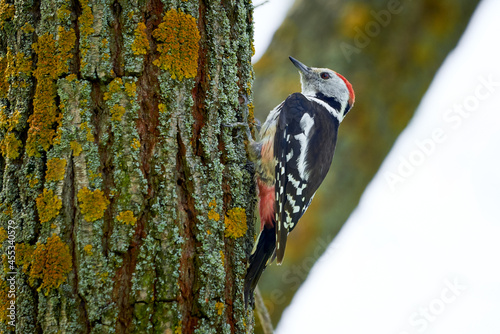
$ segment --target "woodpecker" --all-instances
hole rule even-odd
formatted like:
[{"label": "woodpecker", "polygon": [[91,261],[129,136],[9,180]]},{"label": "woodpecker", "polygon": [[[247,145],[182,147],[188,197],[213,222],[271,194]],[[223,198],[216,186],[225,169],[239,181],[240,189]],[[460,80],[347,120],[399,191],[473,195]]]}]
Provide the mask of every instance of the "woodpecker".
[{"label": "woodpecker", "polygon": [[282,263],[288,234],[292,231],[309,206],[318,188],[327,174],[331,164],[335,150],[339,125],[354,104],[355,96],[352,86],[343,76],[331,69],[308,67],[292,57],[288,57],[299,70],[301,81],[301,93],[293,93],[270,112],[260,131],[260,141],[251,144],[255,159],[256,179],[259,195],[259,207],[261,230],[249,260],[245,281],[245,306],[253,296],[253,292],[262,273],[268,264],[276,258],[278,266]]}]

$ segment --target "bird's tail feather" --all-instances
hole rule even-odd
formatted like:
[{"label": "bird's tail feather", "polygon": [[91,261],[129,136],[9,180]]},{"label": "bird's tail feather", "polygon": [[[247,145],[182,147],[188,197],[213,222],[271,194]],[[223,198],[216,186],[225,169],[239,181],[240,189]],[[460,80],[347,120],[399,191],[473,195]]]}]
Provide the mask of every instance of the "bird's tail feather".
[{"label": "bird's tail feather", "polygon": [[[253,252],[250,256],[248,269],[246,274],[244,292],[245,296],[245,306],[248,306],[249,300],[253,305],[253,293],[262,273],[269,262],[270,262],[274,259],[276,237],[274,228],[268,228],[264,227],[259,235]],[[271,261],[269,261],[270,257]]]}]

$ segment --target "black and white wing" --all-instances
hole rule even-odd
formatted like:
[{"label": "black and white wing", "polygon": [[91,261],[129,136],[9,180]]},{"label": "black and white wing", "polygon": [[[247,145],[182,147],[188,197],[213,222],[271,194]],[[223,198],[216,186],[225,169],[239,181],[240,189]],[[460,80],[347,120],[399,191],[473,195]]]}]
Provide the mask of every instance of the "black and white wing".
[{"label": "black and white wing", "polygon": [[309,98],[299,93],[294,93],[287,98],[283,104],[279,117],[274,142],[274,155],[276,159],[275,174],[276,178],[275,189],[276,249],[277,264],[282,263],[288,234],[296,225],[309,206],[316,191],[329,170],[334,153],[339,123],[335,117],[323,104],[316,102],[314,98]]}]

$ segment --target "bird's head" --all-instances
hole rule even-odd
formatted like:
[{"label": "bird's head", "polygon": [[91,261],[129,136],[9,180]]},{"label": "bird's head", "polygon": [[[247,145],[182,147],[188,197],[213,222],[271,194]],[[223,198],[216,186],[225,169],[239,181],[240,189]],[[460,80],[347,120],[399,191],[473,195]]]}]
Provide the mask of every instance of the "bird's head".
[{"label": "bird's head", "polygon": [[350,110],[354,103],[355,99],[355,94],[351,84],[340,74],[332,70],[325,68],[316,68],[307,66],[292,57],[288,57],[299,70],[301,78],[302,94],[309,96],[336,100],[343,111],[344,116]]}]

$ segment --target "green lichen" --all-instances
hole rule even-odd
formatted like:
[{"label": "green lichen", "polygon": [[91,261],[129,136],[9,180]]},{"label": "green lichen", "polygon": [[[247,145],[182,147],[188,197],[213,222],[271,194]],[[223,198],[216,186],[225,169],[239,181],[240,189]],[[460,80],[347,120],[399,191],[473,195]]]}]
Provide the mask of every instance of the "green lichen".
[{"label": "green lichen", "polygon": [[159,57],[152,63],[162,69],[170,72],[172,78],[181,80],[184,78],[192,78],[196,76],[198,65],[198,55],[200,36],[195,18],[190,15],[174,9],[170,9],[165,15],[161,24],[153,31],[152,35],[158,42],[158,47]]}]

